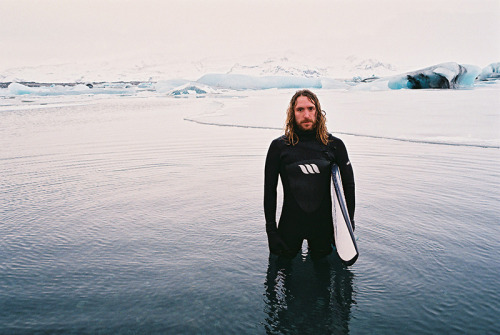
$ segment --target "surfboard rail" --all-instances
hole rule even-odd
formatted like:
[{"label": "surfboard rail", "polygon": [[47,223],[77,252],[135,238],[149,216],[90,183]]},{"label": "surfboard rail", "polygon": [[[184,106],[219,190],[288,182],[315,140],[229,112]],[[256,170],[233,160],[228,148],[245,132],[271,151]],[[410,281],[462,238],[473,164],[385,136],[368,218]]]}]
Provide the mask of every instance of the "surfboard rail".
[{"label": "surfboard rail", "polygon": [[332,211],[334,230],[334,239],[337,252],[343,263],[349,266],[355,263],[359,255],[359,253],[351,223],[344,194],[340,172],[338,165],[334,164],[332,166],[332,181],[333,185],[332,196]]}]

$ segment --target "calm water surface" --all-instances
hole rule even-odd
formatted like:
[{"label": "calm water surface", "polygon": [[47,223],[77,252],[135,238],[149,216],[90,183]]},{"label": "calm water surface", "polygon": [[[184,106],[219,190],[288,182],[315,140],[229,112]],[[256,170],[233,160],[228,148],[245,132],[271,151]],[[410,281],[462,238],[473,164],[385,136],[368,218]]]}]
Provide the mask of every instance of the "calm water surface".
[{"label": "calm water surface", "polygon": [[[0,166],[2,173],[0,215],[0,334],[60,333],[139,334],[147,333],[196,334],[391,334],[492,334],[499,331],[500,295],[500,201],[499,149],[490,148],[438,145],[343,135],[355,170],[357,191],[356,230],[361,256],[355,265],[346,269],[335,255],[313,263],[305,251],[292,262],[268,256],[262,205],[264,159],[270,141],[281,134],[279,130],[209,126],[183,120],[220,109],[221,104],[236,104],[241,110],[260,100],[236,99],[119,98],[33,109],[3,109],[0,113]],[[259,118],[269,112],[269,104],[248,109]]]}]

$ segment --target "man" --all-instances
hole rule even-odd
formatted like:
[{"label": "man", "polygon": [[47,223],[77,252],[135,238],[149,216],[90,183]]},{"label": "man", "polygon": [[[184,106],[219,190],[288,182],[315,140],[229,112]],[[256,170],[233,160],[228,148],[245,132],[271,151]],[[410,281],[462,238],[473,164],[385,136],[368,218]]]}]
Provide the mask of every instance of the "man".
[{"label": "man", "polygon": [[[331,169],[333,162],[339,166],[349,214],[354,228],[355,189],[353,172],[344,143],[327,132],[325,114],[322,110],[317,96],[309,90],[302,90],[295,93],[288,107],[284,135],[274,140],[270,145],[265,166],[264,208],[269,247],[271,253],[293,258],[301,249],[303,240],[307,239],[311,257],[319,258],[331,254],[333,233],[331,187]],[[277,193],[278,176],[281,177],[284,193],[282,211],[278,227],[276,223]]]}]

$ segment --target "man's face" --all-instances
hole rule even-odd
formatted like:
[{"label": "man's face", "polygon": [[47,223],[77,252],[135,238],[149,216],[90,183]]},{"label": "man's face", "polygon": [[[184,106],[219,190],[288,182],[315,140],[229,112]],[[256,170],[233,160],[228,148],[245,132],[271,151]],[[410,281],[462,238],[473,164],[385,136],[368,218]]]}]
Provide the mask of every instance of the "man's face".
[{"label": "man's face", "polygon": [[306,96],[299,96],[296,101],[294,108],[295,122],[299,129],[306,131],[314,129],[316,125],[316,119],[317,111],[314,103],[309,100]]}]

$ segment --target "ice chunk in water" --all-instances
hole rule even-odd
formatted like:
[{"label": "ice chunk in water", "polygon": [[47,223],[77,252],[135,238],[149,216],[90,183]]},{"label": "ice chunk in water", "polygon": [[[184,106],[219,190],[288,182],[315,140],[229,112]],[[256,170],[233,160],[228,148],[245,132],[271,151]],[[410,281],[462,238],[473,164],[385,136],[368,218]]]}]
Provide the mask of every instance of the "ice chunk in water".
[{"label": "ice chunk in water", "polygon": [[494,80],[500,79],[500,62],[496,62],[498,63],[493,63],[484,68],[480,74],[479,73],[478,79],[483,81]]},{"label": "ice chunk in water", "polygon": [[453,62],[449,62],[433,66],[412,72],[390,78],[388,82],[388,87],[392,89],[399,89],[403,88],[416,89],[438,88],[442,89],[467,87],[468,86],[473,86],[476,77],[480,71],[479,67],[471,65],[461,65]]}]

